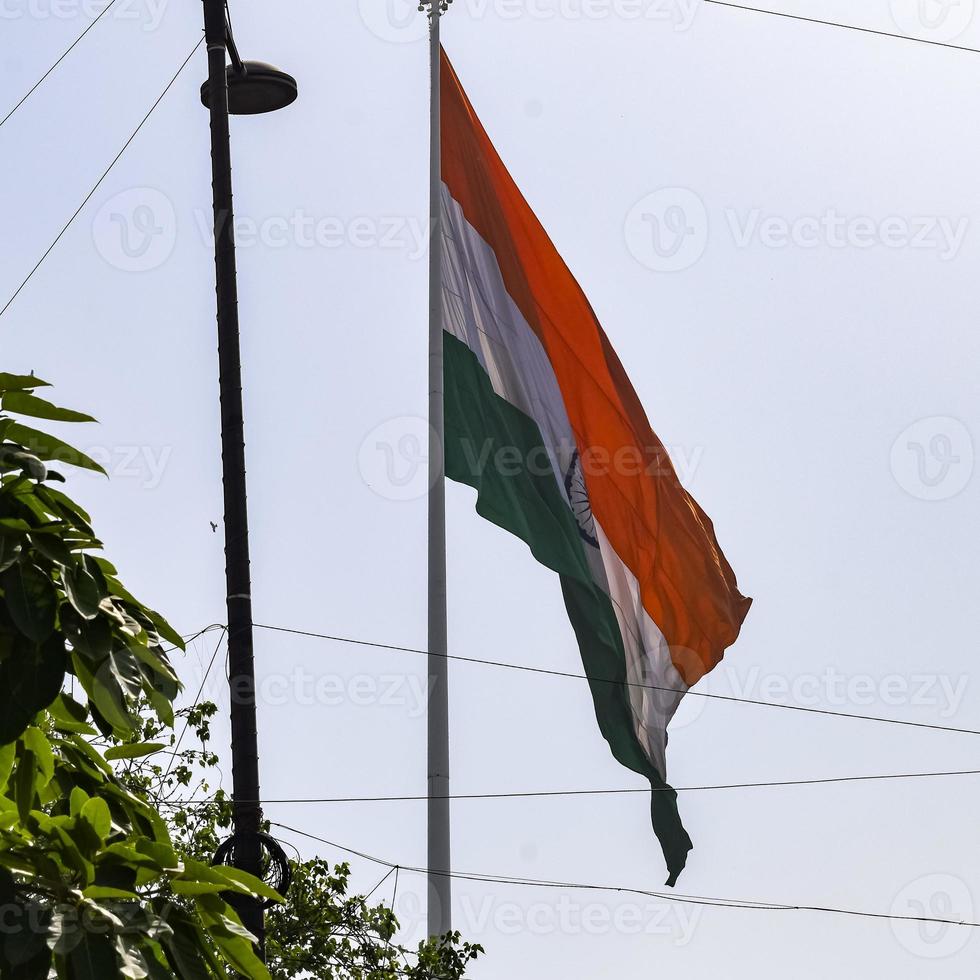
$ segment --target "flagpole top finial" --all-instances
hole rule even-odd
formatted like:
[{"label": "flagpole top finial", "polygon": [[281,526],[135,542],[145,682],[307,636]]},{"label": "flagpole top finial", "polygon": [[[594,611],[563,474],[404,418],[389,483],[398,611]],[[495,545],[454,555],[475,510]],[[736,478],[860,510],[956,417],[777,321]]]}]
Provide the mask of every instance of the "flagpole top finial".
[{"label": "flagpole top finial", "polygon": [[419,12],[425,12],[430,19],[433,15],[440,16],[447,12],[453,0],[420,0],[418,7]]}]

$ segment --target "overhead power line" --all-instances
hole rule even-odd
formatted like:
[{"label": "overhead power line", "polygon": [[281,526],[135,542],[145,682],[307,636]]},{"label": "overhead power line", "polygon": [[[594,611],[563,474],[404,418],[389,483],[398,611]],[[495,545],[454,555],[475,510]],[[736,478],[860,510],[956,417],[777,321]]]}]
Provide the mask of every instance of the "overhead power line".
[{"label": "overhead power line", "polygon": [[203,35],[197,42],[130,136],[91,189],[28,274],[0,310],[1,318],[41,265],[57,244],[133,141],[151,115],[163,99],[204,40]]},{"label": "overhead power line", "polygon": [[[850,30],[857,32],[979,54],[980,49],[937,40],[917,37],[894,32],[888,32],[842,22],[827,20],[770,9],[733,3],[726,0],[704,0],[708,3],[737,10],[773,16],[805,23]],[[204,42],[202,38],[168,84],[163,92],[95,185],[28,274],[0,310],[1,318],[53,249],[143,126],[192,56],[197,47]],[[117,0],[110,0],[107,4],[75,40],[0,121],[0,128],[16,112],[108,11]],[[906,722],[893,722],[899,724],[914,724]]]},{"label": "overhead power line", "polygon": [[[182,743],[190,723],[190,716],[197,708],[199,704],[211,671],[213,667],[222,643],[227,633],[227,627],[221,627],[221,632],[205,671],[192,705],[182,727],[180,734],[172,751],[170,762],[164,775],[164,781],[169,775],[174,761],[177,757]],[[214,627],[208,626],[193,637],[201,636]]]},{"label": "overhead power line", "polygon": [[27,100],[34,92],[62,62],[76,46],[95,26],[114,4],[117,0],[110,0],[74,41],[35,83],[17,103],[0,120],[1,128],[7,121]]},{"label": "overhead power line", "polygon": [[975,53],[980,53],[979,49],[937,40],[912,36],[895,32],[888,32],[847,23],[821,19],[787,12],[732,3],[727,0],[704,0],[704,2],[723,7],[749,12],[763,14],[806,23],[842,29],[949,49]]},{"label": "overhead power line", "polygon": [[[726,0],[705,0],[706,3],[737,10],[768,15],[799,22],[848,30],[954,50],[980,54],[980,49],[932,39],[917,37],[896,32],[888,32],[847,23],[822,19],[776,10],[733,3]],[[0,128],[18,110],[114,5],[117,0],[111,0],[97,15],[62,54],[7,113],[0,121]]]},{"label": "overhead power line", "polygon": [[452,654],[430,654],[424,649],[379,643],[353,638],[264,624],[254,624],[255,628],[325,640],[417,655],[444,657],[449,660],[526,672],[543,675],[664,692],[727,702],[808,713],[833,717],[962,734],[980,735],[980,730],[976,730],[880,716],[837,711],[830,709],[781,703],[694,690],[685,690],[621,680],[591,677],[584,674]]},{"label": "overhead power line", "polygon": [[[242,801],[268,804],[333,804],[411,802],[422,802],[433,798],[453,801],[540,798],[554,798],[648,794],[652,787],[626,788],[559,790],[455,794],[432,797],[425,795],[398,795],[316,798],[270,798],[259,801]],[[743,789],[776,788],[881,781],[980,775],[980,770],[962,770],[915,773],[877,774],[805,779],[700,785],[673,787],[676,793],[738,790]],[[168,806],[183,807],[208,804],[211,800],[201,799],[169,801]],[[671,787],[653,787],[652,792],[669,792]]]},{"label": "overhead power line", "polygon": [[[595,891],[645,896],[681,904],[692,904],[707,907],[736,908],[751,911],[776,911],[826,913],[842,916],[886,920],[915,922],[980,928],[980,922],[921,916],[897,915],[828,906],[762,902],[752,900],[690,895],[620,886],[538,879],[494,874],[435,871],[431,873],[454,879],[524,887]],[[342,845],[283,823],[272,822],[276,827],[367,860],[382,866],[419,874],[430,874],[429,869],[394,863]]]}]

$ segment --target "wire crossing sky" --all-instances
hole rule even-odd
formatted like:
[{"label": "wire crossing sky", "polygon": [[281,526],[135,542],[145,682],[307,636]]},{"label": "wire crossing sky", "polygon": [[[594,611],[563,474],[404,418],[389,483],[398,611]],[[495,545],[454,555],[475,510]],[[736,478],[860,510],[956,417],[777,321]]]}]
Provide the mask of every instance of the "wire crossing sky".
[{"label": "wire crossing sky", "polygon": [[[934,918],[926,916],[903,916],[823,906],[761,902],[749,900],[695,896],[663,891],[649,891],[627,887],[596,884],[539,880],[494,874],[479,874],[459,872],[438,872],[454,879],[540,888],[574,889],[643,895],[671,902],[767,912],[780,911],[819,912],[860,918],[887,919],[949,925],[968,928],[980,928],[980,922]],[[428,869],[398,864],[340,845],[285,824],[272,822],[277,827],[387,867],[427,875]]]},{"label": "wire crossing sky", "polygon": [[[980,730],[932,724],[907,720],[829,710],[820,708],[751,699],[690,689],[684,694],[690,696],[763,707],[790,710],[841,718],[972,735],[980,735]],[[584,674],[541,668],[526,665],[448,654],[447,659],[461,662],[509,669],[550,676],[614,684],[673,693],[677,693],[675,689],[652,685],[590,677]],[[429,656],[428,651],[422,649],[386,644],[271,625],[256,623],[254,628],[270,630],[349,644],[374,647],[380,649]]]}]

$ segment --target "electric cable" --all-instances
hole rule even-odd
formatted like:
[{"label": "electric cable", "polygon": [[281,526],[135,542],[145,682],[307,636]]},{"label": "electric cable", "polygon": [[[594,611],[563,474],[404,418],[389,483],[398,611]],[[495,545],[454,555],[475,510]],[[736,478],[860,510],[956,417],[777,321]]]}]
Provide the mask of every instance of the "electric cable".
[{"label": "electric cable", "polygon": [[443,658],[448,660],[527,672],[541,675],[588,681],[597,684],[610,684],[734,703],[801,712],[847,719],[970,735],[980,735],[978,730],[863,714],[837,711],[829,709],[781,703],[694,690],[684,690],[657,685],[593,677],[583,674],[453,654],[432,654],[422,649],[381,643],[278,626],[256,623],[255,628],[355,645],[366,646],[391,651]]}]

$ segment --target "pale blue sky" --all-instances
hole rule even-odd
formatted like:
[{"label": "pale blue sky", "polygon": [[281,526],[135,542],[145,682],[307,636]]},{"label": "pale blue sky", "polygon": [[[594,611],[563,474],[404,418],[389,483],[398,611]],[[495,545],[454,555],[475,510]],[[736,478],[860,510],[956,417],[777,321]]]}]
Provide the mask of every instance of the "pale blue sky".
[{"label": "pale blue sky", "polygon": [[[592,301],[664,442],[671,448],[754,604],[740,639],[706,690],[980,729],[976,657],[978,482],[971,470],[980,420],[977,398],[980,144],[975,135],[978,56],[705,5],[622,0],[458,0],[444,23],[444,43],[497,148]],[[405,433],[425,410],[427,131],[427,48],[399,6],[288,2],[232,6],[242,56],[272,61],[298,76],[301,98],[288,112],[233,122],[248,448],[256,620],[423,647],[425,500],[392,501],[370,447]],[[224,618],[220,502],[212,271],[206,229],[210,204],[207,117],[196,96],[206,68],[201,51],[0,324],[4,370],[33,371],[55,383],[57,399],[101,418],[75,440],[107,458],[113,481],[73,480],[130,586],[188,632]],[[678,892],[979,919],[980,865],[975,840],[980,781],[961,779],[683,794],[682,813],[696,846]],[[748,912],[459,882],[456,924],[489,951],[475,978],[644,976],[973,978],[977,937],[795,912]],[[93,184],[199,37],[199,4],[128,2],[103,20],[0,132],[5,179],[0,187],[0,303],[13,291]],[[262,780],[267,798],[424,793],[423,661],[409,656],[259,632]],[[976,767],[978,738],[687,699],[674,725],[668,761],[675,786]],[[457,793],[639,786],[609,757],[581,683],[460,664],[452,668],[453,768]],[[460,870],[660,889],[665,875],[643,796],[455,803],[455,862]],[[575,671],[579,662],[556,581],[514,540],[475,516],[469,489],[449,487],[450,636],[454,652]],[[404,864],[425,863],[423,805],[268,805],[270,818]],[[1,115],[81,31],[85,5],[5,0],[0,45]],[[952,9],[909,1],[780,0],[780,9],[980,47],[972,0]],[[397,910],[418,928],[420,881],[403,873]],[[212,648],[202,639],[179,665],[192,692]],[[384,872],[355,861],[356,884],[369,889]],[[664,236],[673,227],[694,229],[676,252]],[[208,690],[226,703],[217,669]]]}]

